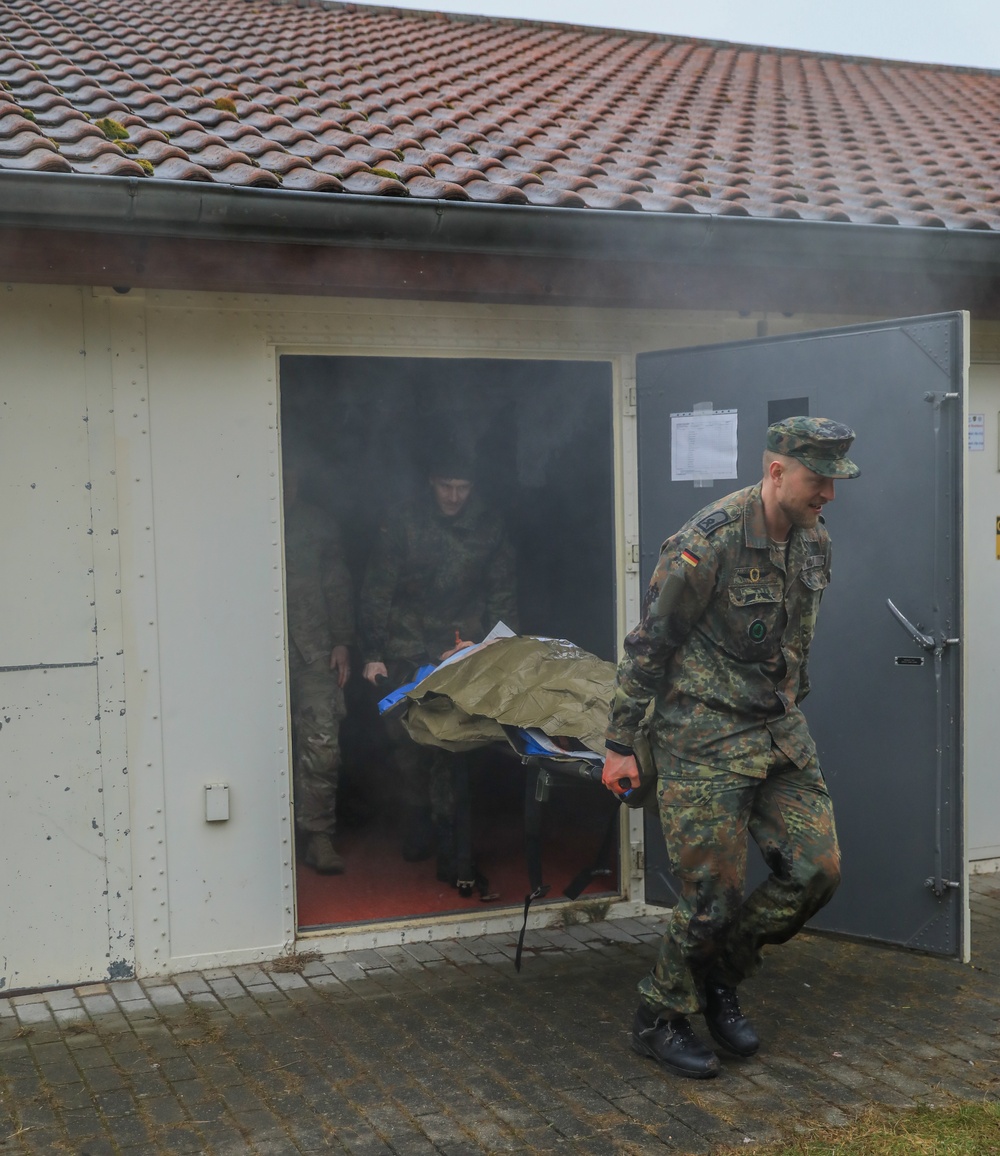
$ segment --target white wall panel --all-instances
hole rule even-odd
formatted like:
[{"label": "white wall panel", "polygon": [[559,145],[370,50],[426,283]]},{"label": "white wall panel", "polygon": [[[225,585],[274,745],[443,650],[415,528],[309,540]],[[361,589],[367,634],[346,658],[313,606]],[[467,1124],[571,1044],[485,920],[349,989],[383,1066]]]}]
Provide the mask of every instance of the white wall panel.
[{"label": "white wall panel", "polygon": [[998,773],[997,694],[1000,683],[1000,569],[998,523],[1000,509],[1000,364],[973,365],[970,376],[969,411],[985,415],[984,450],[967,452],[967,483],[965,521],[965,568],[966,594],[964,642],[966,670],[966,771],[967,857],[972,861],[1000,858],[1000,777]]},{"label": "white wall panel", "polygon": [[99,727],[93,716],[97,695],[97,666],[40,670],[0,675],[0,709],[5,799],[0,811],[0,844],[5,862],[0,890],[0,988],[16,989],[107,978],[110,960],[104,862],[105,856]]},{"label": "white wall panel", "polygon": [[[81,296],[78,290],[3,287],[0,291],[0,536],[0,762],[5,796],[0,812],[0,849],[4,862],[0,878],[0,988],[11,989],[105,978],[114,962],[110,955],[96,621],[88,406]],[[107,413],[93,415],[94,426],[111,421]],[[118,951],[130,958],[128,943]]]},{"label": "white wall panel", "polygon": [[84,374],[85,356],[79,291],[0,289],[0,484],[4,498],[0,505],[0,591],[0,665],[70,662],[93,659],[95,645],[91,545],[87,411]]},{"label": "white wall panel", "polygon": [[[273,356],[250,318],[213,310],[150,310],[146,319],[160,701],[170,961],[189,965],[213,954],[276,949],[293,938],[291,886],[282,567],[280,537],[277,395]],[[228,783],[232,817],[222,823],[205,821],[205,784]]]}]

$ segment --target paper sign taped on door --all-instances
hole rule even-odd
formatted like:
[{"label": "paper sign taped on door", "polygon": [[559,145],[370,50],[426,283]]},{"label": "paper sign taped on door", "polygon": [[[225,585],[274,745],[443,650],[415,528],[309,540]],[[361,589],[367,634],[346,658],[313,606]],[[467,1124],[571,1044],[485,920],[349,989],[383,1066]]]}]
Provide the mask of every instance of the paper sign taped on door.
[{"label": "paper sign taped on door", "polygon": [[671,481],[692,481],[733,479],[737,478],[738,414],[736,409],[671,414]]}]

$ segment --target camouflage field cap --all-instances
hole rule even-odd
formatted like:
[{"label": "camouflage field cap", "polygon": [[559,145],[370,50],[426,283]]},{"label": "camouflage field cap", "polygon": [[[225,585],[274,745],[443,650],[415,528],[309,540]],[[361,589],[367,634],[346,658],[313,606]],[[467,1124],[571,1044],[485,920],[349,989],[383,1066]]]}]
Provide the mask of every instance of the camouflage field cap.
[{"label": "camouflage field cap", "polygon": [[797,416],[772,424],[767,430],[767,450],[792,457],[822,476],[838,479],[851,479],[860,476],[860,468],[846,456],[855,438],[855,433],[850,427],[829,419]]}]

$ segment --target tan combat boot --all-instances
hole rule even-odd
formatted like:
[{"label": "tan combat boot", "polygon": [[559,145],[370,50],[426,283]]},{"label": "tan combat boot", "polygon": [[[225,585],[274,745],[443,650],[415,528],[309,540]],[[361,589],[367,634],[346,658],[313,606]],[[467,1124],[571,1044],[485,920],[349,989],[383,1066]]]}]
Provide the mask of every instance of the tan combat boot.
[{"label": "tan combat boot", "polygon": [[314,833],[309,835],[304,858],[306,863],[321,874],[336,875],[344,872],[344,861],[335,849],[330,835],[326,833]]}]

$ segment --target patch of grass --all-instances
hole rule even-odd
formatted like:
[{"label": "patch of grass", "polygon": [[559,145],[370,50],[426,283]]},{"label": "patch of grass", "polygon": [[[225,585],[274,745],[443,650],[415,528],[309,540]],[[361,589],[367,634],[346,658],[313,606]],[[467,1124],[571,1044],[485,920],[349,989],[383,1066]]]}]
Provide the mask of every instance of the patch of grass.
[{"label": "patch of grass", "polygon": [[184,1018],[177,1021],[173,1029],[174,1039],[178,1046],[186,1048],[219,1043],[223,1037],[223,1030],[214,1019],[208,1008],[200,1004],[192,1004],[186,1008]]},{"label": "patch of grass", "polygon": [[304,952],[291,952],[276,959],[265,965],[266,969],[272,972],[301,974],[307,964],[322,958],[322,954],[317,951],[306,951]]},{"label": "patch of grass", "polygon": [[886,1108],[870,1109],[850,1125],[840,1128],[823,1128],[790,1142],[776,1145],[748,1145],[717,1150],[718,1155],[752,1151],[765,1153],[769,1156],[998,1156],[1000,1152],[1000,1105],[994,1101],[935,1108],[920,1106],[910,1111],[898,1111]]},{"label": "patch of grass", "polygon": [[595,899],[561,907],[555,915],[550,925],[554,927],[565,928],[582,924],[602,921],[606,918],[612,901]]}]

